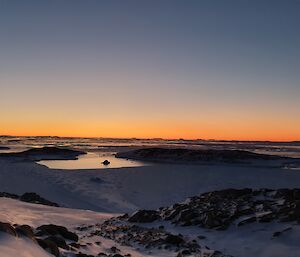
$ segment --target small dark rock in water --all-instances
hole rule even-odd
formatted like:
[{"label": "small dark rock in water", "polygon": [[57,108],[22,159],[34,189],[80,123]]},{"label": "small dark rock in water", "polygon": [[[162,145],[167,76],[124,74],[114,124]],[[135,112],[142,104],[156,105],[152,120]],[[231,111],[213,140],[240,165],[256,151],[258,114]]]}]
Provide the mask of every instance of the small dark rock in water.
[{"label": "small dark rock in water", "polygon": [[0,232],[3,232],[9,234],[13,236],[17,236],[17,234],[14,228],[8,223],[4,223],[0,222]]},{"label": "small dark rock in water", "polygon": [[107,160],[106,160],[101,163],[104,165],[109,165],[111,163]]},{"label": "small dark rock in water", "polygon": [[150,223],[160,218],[159,213],[157,211],[153,210],[142,210],[135,212],[128,220],[129,222],[144,223]]}]

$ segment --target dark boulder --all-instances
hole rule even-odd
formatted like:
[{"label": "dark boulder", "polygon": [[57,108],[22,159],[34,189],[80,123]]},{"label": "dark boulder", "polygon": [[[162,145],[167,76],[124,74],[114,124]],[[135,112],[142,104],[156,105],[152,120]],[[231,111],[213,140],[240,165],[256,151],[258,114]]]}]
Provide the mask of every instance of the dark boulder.
[{"label": "dark boulder", "polygon": [[107,160],[106,160],[101,163],[104,165],[109,165],[111,163]]},{"label": "dark boulder", "polygon": [[21,201],[32,203],[40,204],[50,206],[59,207],[59,205],[53,202],[47,200],[43,198],[37,194],[33,192],[27,192],[29,193],[24,193],[20,198]]},{"label": "dark boulder", "polygon": [[0,222],[0,232],[3,232],[11,235],[16,237],[17,235],[17,234],[13,226],[12,226],[8,223],[4,223]]},{"label": "dark boulder", "polygon": [[34,233],[32,228],[28,225],[19,225],[21,226],[16,226],[15,229],[19,237],[25,237],[29,238],[34,241],[36,241]]},{"label": "dark boulder", "polygon": [[0,197],[4,197],[14,199],[19,199],[19,196],[15,194],[8,193],[4,192],[0,192]]},{"label": "dark boulder", "polygon": [[56,247],[62,248],[68,250],[69,248],[69,246],[68,246],[63,238],[59,236],[50,236],[45,239],[46,240],[50,241],[56,244],[58,246]]},{"label": "dark boulder", "polygon": [[56,244],[51,241],[47,240],[39,239],[37,239],[38,244],[45,250],[51,254],[57,257],[60,257],[60,252]]},{"label": "dark boulder", "polygon": [[135,212],[128,220],[129,222],[142,223],[149,223],[154,222],[154,221],[159,219],[160,217],[159,212],[154,210],[142,210]]},{"label": "dark boulder", "polygon": [[165,239],[165,243],[168,244],[174,245],[176,246],[180,246],[180,244],[184,243],[184,239],[181,237],[177,235],[173,235],[172,234],[168,235]]},{"label": "dark boulder", "polygon": [[43,225],[37,228],[37,230],[40,232],[37,234],[42,235],[61,235],[63,238],[71,240],[77,242],[79,239],[77,235],[75,233],[71,232],[66,228],[62,226],[52,225],[54,224],[50,224],[48,225]]}]

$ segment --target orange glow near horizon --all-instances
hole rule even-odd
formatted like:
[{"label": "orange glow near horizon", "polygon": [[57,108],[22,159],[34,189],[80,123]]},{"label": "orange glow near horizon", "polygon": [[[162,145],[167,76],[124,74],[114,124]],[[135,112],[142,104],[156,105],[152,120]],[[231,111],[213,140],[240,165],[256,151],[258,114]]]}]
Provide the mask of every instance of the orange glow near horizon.
[{"label": "orange glow near horizon", "polygon": [[152,138],[175,139],[183,138],[186,139],[204,139],[227,140],[268,141],[300,141],[299,131],[296,128],[280,126],[277,124],[262,125],[258,124],[242,124],[229,122],[226,124],[216,122],[212,123],[192,124],[176,122],[170,123],[165,122],[155,123],[140,122],[134,123],[126,123],[123,121],[113,123],[97,122],[61,122],[55,123],[48,122],[46,123],[40,123],[22,124],[15,122],[10,123],[9,126],[0,128],[0,135],[27,136],[50,136],[73,137],[96,137],[119,138]]}]

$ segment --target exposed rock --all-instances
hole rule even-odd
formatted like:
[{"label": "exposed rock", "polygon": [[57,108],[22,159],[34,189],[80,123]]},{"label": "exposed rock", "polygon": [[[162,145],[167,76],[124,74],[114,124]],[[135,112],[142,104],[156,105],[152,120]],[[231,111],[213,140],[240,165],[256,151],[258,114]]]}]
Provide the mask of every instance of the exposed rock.
[{"label": "exposed rock", "polygon": [[65,249],[67,249],[68,251],[69,247],[70,246],[68,246],[63,238],[59,236],[50,236],[45,239],[46,240],[47,240],[52,242],[56,244],[57,246],[57,247]]},{"label": "exposed rock", "polygon": [[19,196],[15,194],[8,193],[4,192],[0,192],[0,197],[4,197],[14,199],[19,199]]},{"label": "exposed rock", "polygon": [[95,257],[92,255],[85,254],[80,252],[81,253],[77,253],[76,256],[77,257]]},{"label": "exposed rock", "polygon": [[59,207],[59,205],[58,204],[45,199],[46,198],[44,198],[33,192],[27,192],[25,193],[21,196],[14,194],[4,192],[0,192],[0,197],[4,197],[18,200],[31,203],[46,205],[48,206]]},{"label": "exposed rock", "polygon": [[37,241],[35,240],[35,236],[32,228],[28,225],[19,225],[21,226],[16,226],[15,229],[19,237],[25,237],[29,238],[33,241]]},{"label": "exposed rock", "polygon": [[38,244],[45,250],[51,254],[57,257],[61,256],[60,255],[60,252],[56,244],[51,241],[42,239],[37,239]]},{"label": "exposed rock", "polygon": [[174,251],[179,247],[186,249],[193,253],[200,253],[200,247],[197,242],[191,241],[187,238],[169,233],[164,230],[153,228],[146,228],[131,224],[125,221],[121,220],[118,217],[110,219],[99,225],[95,227],[95,231],[91,232],[90,236],[94,236],[98,235],[115,241],[122,245],[129,246],[138,245],[147,249],[162,249],[162,248]]},{"label": "exposed rock", "polygon": [[149,223],[154,221],[160,218],[158,211],[150,210],[142,210],[135,212],[131,217],[130,216],[128,220],[129,222],[142,223]]},{"label": "exposed rock", "polygon": [[144,148],[125,152],[121,152],[116,154],[116,158],[122,158],[139,160],[152,161],[159,161],[164,162],[168,161],[177,162],[206,162],[210,161],[225,162],[239,162],[247,160],[269,160],[286,159],[288,158],[269,155],[253,153],[253,152],[238,150],[217,150],[213,149],[207,150],[199,150],[179,148]]},{"label": "exposed rock", "polygon": [[256,217],[249,217],[244,219],[238,223],[238,226],[240,226],[251,223],[256,221]]},{"label": "exposed rock", "polygon": [[12,226],[8,223],[6,223],[0,222],[0,232],[3,232],[11,235],[16,237],[17,235],[17,234],[13,226]]},{"label": "exposed rock", "polygon": [[53,202],[47,200],[43,198],[37,194],[33,192],[28,192],[30,193],[24,193],[20,198],[21,201],[32,203],[40,204],[50,206],[59,207],[59,205]]},{"label": "exposed rock", "polygon": [[198,196],[192,197],[183,203],[178,204],[168,207],[159,209],[158,213],[161,219],[166,220],[178,225],[185,226],[199,226],[211,229],[225,229],[237,220],[239,226],[253,222],[270,222],[274,220],[278,220],[284,222],[290,222],[295,221],[300,222],[300,200],[297,200],[299,196],[299,189],[281,189],[277,190],[271,189],[260,189],[255,191],[247,189],[229,189],[205,193]]},{"label": "exposed rock", "polygon": [[24,159],[30,161],[53,160],[75,160],[80,155],[86,154],[85,152],[66,148],[50,147],[43,147],[41,148],[33,148],[22,152],[12,153],[2,153],[1,152],[0,157],[9,158],[19,158]]},{"label": "exposed rock", "polygon": [[104,165],[109,165],[111,163],[107,160],[106,160],[101,163]]},{"label": "exposed rock", "polygon": [[168,244],[179,246],[183,243],[184,243],[184,242],[183,238],[177,235],[173,235],[172,234],[168,235],[165,239],[165,242]]},{"label": "exposed rock", "polygon": [[66,228],[62,226],[52,225],[54,224],[50,224],[48,225],[43,225],[37,228],[39,237],[40,236],[43,235],[59,235],[67,239],[77,242],[79,238],[78,237],[75,233],[71,232]]}]

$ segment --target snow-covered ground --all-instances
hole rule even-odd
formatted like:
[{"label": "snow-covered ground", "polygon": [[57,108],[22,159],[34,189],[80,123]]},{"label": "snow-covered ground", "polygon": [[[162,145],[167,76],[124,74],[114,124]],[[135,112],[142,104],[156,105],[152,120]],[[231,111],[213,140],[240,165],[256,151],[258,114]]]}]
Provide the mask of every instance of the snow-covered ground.
[{"label": "snow-covered ground", "polygon": [[47,199],[66,207],[109,212],[131,212],[138,209],[154,209],[182,201],[191,196],[201,193],[218,189],[251,187],[256,188],[270,188],[299,187],[300,173],[296,170],[238,165],[187,165],[155,164],[150,166],[114,169],[88,170],[62,170],[48,169],[47,167],[30,162],[17,162],[0,159],[0,191],[21,194],[25,192],[35,192]]},{"label": "snow-covered ground", "polygon": [[19,257],[52,257],[54,256],[44,250],[36,244],[29,239],[23,238],[17,238],[12,236],[5,233],[0,233],[0,256],[3,257],[14,257],[18,256]]},{"label": "snow-covered ground", "polygon": [[[63,225],[71,229],[83,224],[93,224],[100,223],[117,213],[132,212],[138,209],[154,209],[183,201],[188,197],[201,193],[218,189],[251,187],[256,188],[290,188],[299,187],[300,171],[277,168],[259,167],[240,165],[196,165],[154,164],[149,166],[128,168],[92,170],[56,170],[31,162],[16,162],[12,160],[0,159],[0,192],[22,194],[26,192],[35,192],[47,199],[68,208],[58,208],[26,203],[0,197],[0,222],[6,222],[30,225],[34,227],[44,224],[53,223],[57,225]],[[210,231],[198,228],[189,229],[178,228],[168,224],[164,224],[169,231],[185,234],[191,237],[202,235],[206,236],[202,243],[209,247],[237,257],[282,257],[294,257],[299,256],[300,247],[298,243],[300,238],[300,231],[298,225],[292,224],[293,229],[285,233],[282,237],[272,238],[272,233],[284,229],[292,225],[272,223],[251,225],[239,228],[231,228],[227,231]],[[26,239],[15,238],[0,232],[0,257],[18,256],[25,257],[38,257],[51,256],[39,247]],[[126,253],[130,253],[134,256],[177,256],[172,253],[165,251],[152,253],[119,246]],[[93,254],[116,245],[113,241],[101,238],[101,250],[98,246],[88,247],[88,253]],[[90,238],[91,242],[99,239]],[[22,255],[18,249],[23,249]]]},{"label": "snow-covered ground", "polygon": [[[43,205],[26,203],[11,199],[4,198],[0,198],[0,221],[20,225],[24,224],[32,226],[34,228],[44,224],[52,224],[64,226],[72,231],[76,231],[76,227],[100,224],[106,220],[117,215],[83,210],[79,210],[66,208],[45,206]],[[79,250],[84,253],[96,255],[100,252],[110,253],[111,247],[116,247],[122,251],[119,253],[131,254],[131,256],[142,257],[147,257],[164,256],[169,257],[174,255],[174,253],[164,251],[161,253],[154,253],[143,251],[138,251],[130,247],[123,246],[111,240],[98,236],[86,237],[88,231],[77,232],[80,238],[79,243],[86,246]],[[53,257],[53,255],[49,254],[36,244],[27,238],[16,237],[0,232],[0,257]],[[67,257],[75,255],[69,251],[64,251],[62,248],[61,250]],[[101,241],[101,246],[95,243]]]}]

